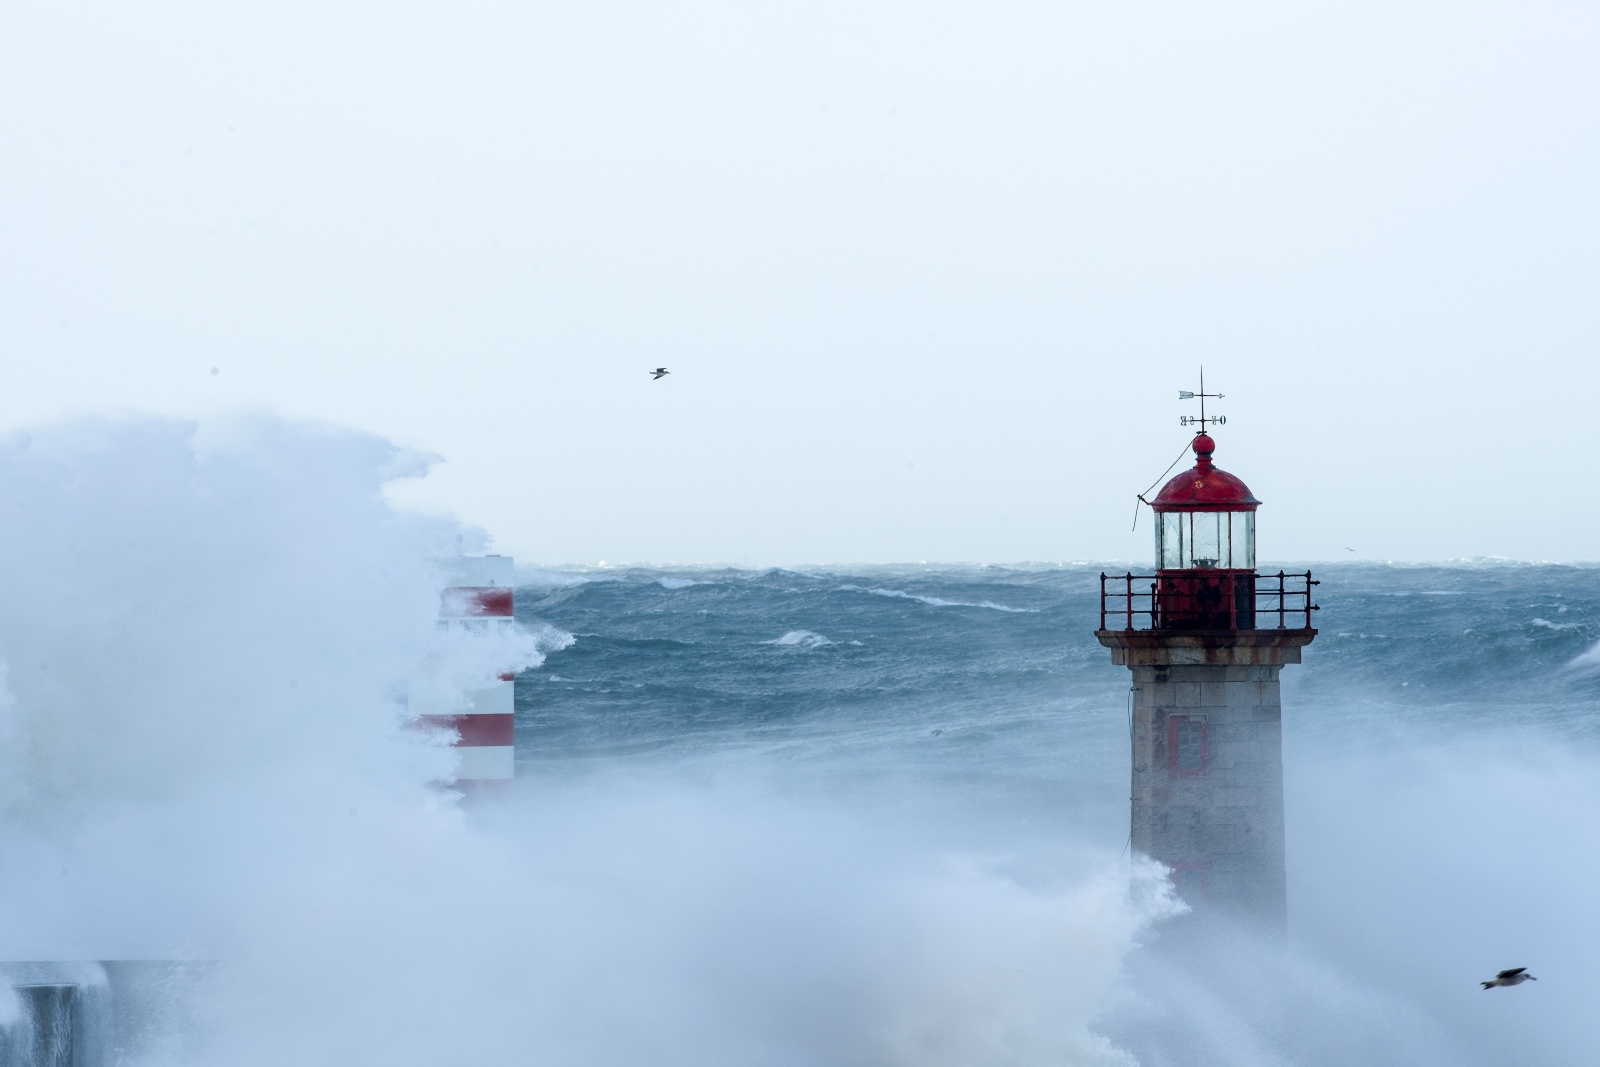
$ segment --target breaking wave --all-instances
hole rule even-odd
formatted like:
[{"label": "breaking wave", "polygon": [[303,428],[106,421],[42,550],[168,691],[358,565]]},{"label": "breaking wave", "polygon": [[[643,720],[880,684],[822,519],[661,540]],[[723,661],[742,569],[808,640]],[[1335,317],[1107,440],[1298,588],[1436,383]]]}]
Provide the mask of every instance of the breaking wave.
[{"label": "breaking wave", "polygon": [[784,646],[796,646],[809,649],[831,645],[835,643],[823,635],[807,630],[795,630],[787,632],[780,637],[763,643],[771,645]]},{"label": "breaking wave", "polygon": [[[405,682],[425,663],[438,686],[469,688],[508,666],[519,667],[524,758],[551,754],[536,729],[538,707],[574,720],[579,710],[560,696],[619,648],[605,633],[540,619],[526,607],[578,611],[617,584],[524,569],[516,634],[440,639],[436,558],[482,535],[394,511],[383,492],[408,457],[374,437],[268,420],[220,431],[156,420],[58,427],[0,445],[0,669],[0,960],[195,959],[218,961],[206,980],[147,1019],[122,1062],[178,1067],[379,1062],[393,1065],[684,1062],[741,1067],[753,1062],[964,1063],[1063,1056],[1082,1064],[1127,1064],[1095,1023],[1123,994],[1122,962],[1143,933],[1175,907],[1156,868],[1138,873],[1146,892],[1130,895],[1124,866],[1088,847],[1072,876],[1035,886],[990,861],[920,846],[921,817],[869,812],[847,797],[799,799],[763,787],[760,773],[731,767],[713,785],[623,763],[593,778],[534,773],[503,807],[465,814],[431,785],[453,762],[436,738],[406,728]],[[666,629],[636,646],[647,657],[695,649]],[[770,644],[808,650],[833,643],[812,629],[791,629]],[[653,709],[629,687],[611,726]],[[557,676],[536,669],[546,656],[576,657]],[[0,1031],[18,1016],[0,996]]]},{"label": "breaking wave", "polygon": [[880,588],[868,588],[852,585],[844,585],[839,588],[845,591],[862,592],[877,596],[911,600],[935,607],[964,607],[985,609],[1011,613],[1037,613],[1037,609],[1013,607],[985,600],[976,602],[950,600],[932,596],[915,594],[904,591]]}]

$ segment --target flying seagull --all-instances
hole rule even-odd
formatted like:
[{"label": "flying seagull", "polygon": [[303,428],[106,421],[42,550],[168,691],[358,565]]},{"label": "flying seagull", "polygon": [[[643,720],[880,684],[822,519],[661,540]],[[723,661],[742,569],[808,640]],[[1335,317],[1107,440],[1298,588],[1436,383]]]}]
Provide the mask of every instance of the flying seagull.
[{"label": "flying seagull", "polygon": [[1494,981],[1486,981],[1481,983],[1486,990],[1496,986],[1514,986],[1529,980],[1537,980],[1533,975],[1526,973],[1526,968],[1518,968],[1499,971]]},{"label": "flying seagull", "polygon": [[652,376],[653,380],[658,380],[662,377],[670,373],[665,367],[659,367],[650,372]]}]

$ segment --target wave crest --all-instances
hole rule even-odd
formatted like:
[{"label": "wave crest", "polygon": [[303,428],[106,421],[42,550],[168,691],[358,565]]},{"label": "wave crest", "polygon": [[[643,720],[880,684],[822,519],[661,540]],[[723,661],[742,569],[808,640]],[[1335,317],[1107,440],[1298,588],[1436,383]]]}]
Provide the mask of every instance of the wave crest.
[{"label": "wave crest", "polygon": [[913,600],[933,607],[970,607],[1012,613],[1037,613],[1039,609],[1018,608],[986,600],[977,602],[967,602],[947,600],[942,598],[915,594],[903,591],[880,588],[869,588],[852,585],[845,585],[840,587],[843,591],[856,591],[884,597]]},{"label": "wave crest", "polygon": [[809,649],[831,645],[835,643],[823,635],[807,630],[794,630],[786,633],[782,636],[762,643],[767,645],[786,646],[796,646]]}]

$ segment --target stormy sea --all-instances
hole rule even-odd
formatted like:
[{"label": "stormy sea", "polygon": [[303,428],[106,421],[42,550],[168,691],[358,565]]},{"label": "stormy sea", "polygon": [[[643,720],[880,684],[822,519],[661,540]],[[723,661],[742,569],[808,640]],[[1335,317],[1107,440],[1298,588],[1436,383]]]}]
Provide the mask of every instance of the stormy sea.
[{"label": "stormy sea", "polygon": [[[556,796],[657,787],[704,804],[728,803],[740,857],[771,880],[734,908],[742,951],[770,962],[782,1013],[825,992],[835,976],[813,956],[823,944],[904,970],[892,982],[919,998],[902,1062],[1092,1062],[1095,1036],[1119,1052],[1136,1052],[1157,1019],[1167,1047],[1143,1049],[1142,1062],[1258,1064],[1580,1062],[1581,999],[1593,993],[1598,924],[1588,909],[1600,801],[1600,568],[1471,561],[1437,565],[1264,563],[1261,570],[1311,570],[1318,580],[1317,641],[1283,679],[1291,947],[1288,971],[1273,960],[1270,987],[1230,973],[1226,988],[1148,991],[1106,979],[1162,935],[1162,915],[1080,918],[1098,877],[1128,878],[1128,675],[1096,640],[1101,572],[1124,573],[1128,565],[821,567],[767,570],[608,568],[529,575],[517,613],[575,636],[518,686],[519,774]],[[1486,999],[1476,978],[1536,960],[1543,965],[1538,1003]],[[862,1007],[851,1005],[792,1034],[794,1062],[874,1062],[870,1055],[831,1056],[821,1038]],[[917,872],[928,892],[970,899],[884,903],[880,883]],[[878,936],[903,921],[910,958],[884,959]],[[864,1034],[898,1017],[857,1018]],[[858,913],[857,900],[907,914]],[[799,977],[784,964],[792,954],[806,963]],[[1084,1015],[1085,984],[1098,1015]]]},{"label": "stormy sea", "polygon": [[[108,961],[179,961],[166,996],[104,1059],[132,1064],[860,1065],[1270,1065],[1583,1063],[1600,931],[1592,904],[1600,807],[1600,568],[1480,560],[1436,565],[1263,563],[1316,574],[1319,637],[1283,677],[1290,932],[1289,948],[1242,944],[1212,971],[1176,976],[1150,964],[1187,905],[1128,844],[1129,676],[1096,641],[1099,576],[1125,563],[707,568],[518,566],[515,636],[443,638],[436,625],[442,556],[493,549],[485,533],[392,506],[385,488],[427,462],[364,435],[263,419],[219,429],[155,420],[73,424],[0,441],[0,961],[75,961],[90,985]],[[405,681],[425,661],[450,685],[516,665],[517,787],[499,803],[469,805],[435,783],[449,768],[448,744],[406,726]],[[0,995],[0,1062],[28,1063],[19,1034],[32,1004],[11,988]],[[1479,981],[1519,965],[1539,982],[1484,992]]]}]

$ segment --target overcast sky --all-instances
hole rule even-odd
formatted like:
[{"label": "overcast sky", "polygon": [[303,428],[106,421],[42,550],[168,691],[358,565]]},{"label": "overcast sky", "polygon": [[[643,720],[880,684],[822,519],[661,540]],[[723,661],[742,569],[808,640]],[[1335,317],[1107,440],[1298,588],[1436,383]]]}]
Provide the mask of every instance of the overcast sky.
[{"label": "overcast sky", "polygon": [[112,410],[205,417],[252,407],[361,427],[446,459],[398,499],[486,526],[498,547],[532,563],[1149,560],[1149,516],[1130,534],[1134,500],[1185,446],[1177,389],[1194,387],[1198,364],[1227,396],[1217,458],[1266,501],[1258,521],[1264,559],[1600,559],[1593,446],[1600,353],[1600,7],[1590,3],[671,3],[13,3],[0,14],[0,428]]}]

